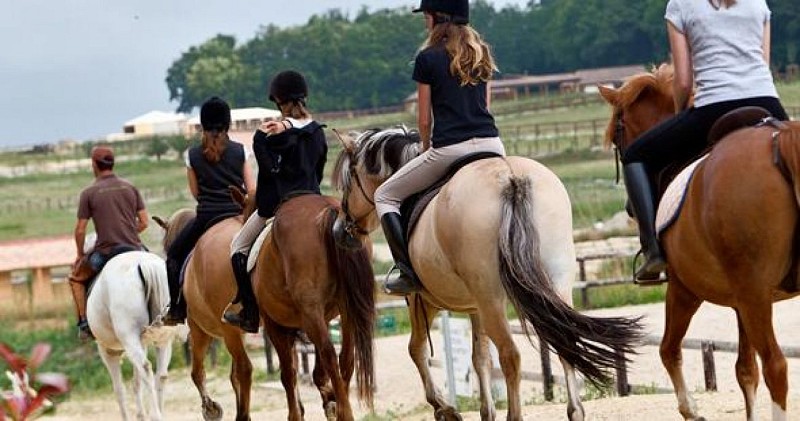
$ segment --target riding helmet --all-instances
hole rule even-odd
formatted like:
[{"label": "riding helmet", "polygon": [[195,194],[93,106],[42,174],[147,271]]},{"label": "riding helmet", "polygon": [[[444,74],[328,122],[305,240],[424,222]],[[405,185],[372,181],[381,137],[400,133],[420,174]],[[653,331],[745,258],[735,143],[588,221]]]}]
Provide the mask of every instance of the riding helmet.
[{"label": "riding helmet", "polygon": [[208,131],[217,130],[222,131],[226,131],[230,128],[231,120],[231,112],[229,104],[221,98],[215,96],[210,98],[201,106],[200,115],[200,119],[203,130]]},{"label": "riding helmet", "polygon": [[419,12],[430,12],[428,13],[438,12],[450,16],[450,21],[457,24],[467,24],[469,21],[469,4],[468,0],[421,0],[419,7],[413,10],[414,13]]},{"label": "riding helmet", "polygon": [[308,88],[304,77],[300,73],[291,70],[281,72],[274,76],[270,84],[269,99],[276,104],[280,104],[293,101],[304,101],[308,94]]}]

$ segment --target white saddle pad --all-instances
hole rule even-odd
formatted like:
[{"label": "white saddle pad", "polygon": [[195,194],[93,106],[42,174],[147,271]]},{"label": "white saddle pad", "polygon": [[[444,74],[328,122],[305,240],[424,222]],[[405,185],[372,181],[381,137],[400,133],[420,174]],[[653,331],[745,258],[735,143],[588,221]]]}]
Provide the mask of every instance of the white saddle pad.
[{"label": "white saddle pad", "polygon": [[705,160],[708,155],[706,154],[682,170],[668,186],[659,204],[656,216],[655,226],[659,237],[677,218],[679,214],[684,201],[686,189],[691,178],[698,164]]},{"label": "white saddle pad", "polygon": [[257,237],[252,246],[250,252],[248,256],[247,267],[248,272],[251,272],[254,268],[261,248],[267,236],[271,230],[273,218],[269,218],[266,222],[265,226]]}]

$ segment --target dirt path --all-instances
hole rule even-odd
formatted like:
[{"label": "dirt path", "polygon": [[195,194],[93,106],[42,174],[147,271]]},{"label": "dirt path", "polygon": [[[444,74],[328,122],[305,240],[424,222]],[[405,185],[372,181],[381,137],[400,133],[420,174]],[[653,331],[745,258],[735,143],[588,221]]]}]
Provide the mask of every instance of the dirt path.
[{"label": "dirt path", "polygon": [[[417,373],[406,352],[407,336],[403,335],[376,340],[377,388],[375,406],[376,419],[432,420],[432,414],[424,399]],[[619,398],[596,399],[583,402],[590,420],[617,420],[644,419],[649,421],[681,420],[673,394],[650,394]],[[716,352],[718,393],[695,393],[701,414],[712,420],[744,420],[744,405],[733,374],[734,354]],[[199,420],[199,399],[186,370],[173,371],[166,391],[165,420]],[[704,304],[690,327],[688,338],[736,341],[735,317],[730,309]],[[60,405],[56,415],[44,419],[78,421],[101,419],[120,419],[113,395],[75,398]],[[257,383],[252,394],[252,419],[257,420],[287,419],[283,391],[279,382]],[[659,361],[656,346],[646,346],[629,367],[630,383],[658,388],[670,388],[669,380]],[[566,409],[563,403],[541,403],[541,383],[524,381],[522,385],[522,399],[525,404],[525,419],[565,419]],[[779,341],[784,346],[800,346],[800,320],[798,302],[776,303],[774,319],[779,326]],[[663,325],[663,303],[591,312],[596,315],[643,315],[648,333],[660,335]],[[227,375],[210,375],[209,390],[225,409],[225,420],[233,419],[235,408]],[[702,365],[699,351],[686,351],[684,355],[687,379],[690,390],[703,391]],[[800,419],[800,360],[790,359],[789,364],[791,390],[789,419]],[[313,387],[304,381],[300,388],[308,420],[324,420],[319,397]],[[538,353],[521,336],[518,341],[522,355],[524,371],[538,372]],[[758,419],[768,419],[772,411],[767,390],[761,381],[757,405]],[[256,352],[252,358],[257,370],[263,370],[265,365],[263,354]],[[440,387],[444,384],[444,373],[439,368],[432,368],[433,375]],[[353,401],[356,417],[362,418],[370,413]],[[437,351],[436,358],[440,358],[439,348],[440,334],[434,330],[433,338]],[[467,412],[464,419],[477,420],[480,416],[475,412]],[[134,409],[129,391],[129,409]],[[504,418],[505,412],[500,410],[497,418]],[[555,374],[560,375],[561,369],[555,366]]]}]

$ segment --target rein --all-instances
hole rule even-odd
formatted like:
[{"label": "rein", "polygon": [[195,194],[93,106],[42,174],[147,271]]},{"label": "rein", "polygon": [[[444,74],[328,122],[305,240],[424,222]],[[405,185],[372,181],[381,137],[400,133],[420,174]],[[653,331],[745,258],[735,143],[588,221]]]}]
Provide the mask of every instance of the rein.
[{"label": "rein", "polygon": [[350,210],[348,205],[350,193],[350,187],[345,192],[341,204],[342,209],[345,215],[345,221],[344,230],[349,234],[354,237],[357,235],[365,236],[369,234],[369,231],[360,226],[357,221],[366,217],[370,214],[375,211],[375,203],[366,192],[356,170],[356,165],[352,155],[350,158],[349,172],[355,180],[358,187],[362,195],[372,208],[365,214],[357,218],[354,218]]},{"label": "rein", "polygon": [[621,111],[616,115],[615,125],[615,129],[612,141],[613,146],[614,144],[615,164],[616,180],[616,184],[619,184],[620,180],[620,172],[621,154],[620,145],[623,139],[625,129],[624,125],[623,112]]}]

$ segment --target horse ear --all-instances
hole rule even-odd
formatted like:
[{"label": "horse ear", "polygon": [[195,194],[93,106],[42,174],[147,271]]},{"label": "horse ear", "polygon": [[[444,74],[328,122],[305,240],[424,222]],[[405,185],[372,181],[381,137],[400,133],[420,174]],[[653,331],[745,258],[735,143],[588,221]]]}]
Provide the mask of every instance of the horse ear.
[{"label": "horse ear", "polygon": [[597,87],[600,94],[605,100],[607,102],[612,105],[616,105],[618,96],[617,90],[602,85],[598,85]]},{"label": "horse ear", "polygon": [[153,215],[152,218],[155,222],[165,230],[167,230],[169,225],[167,221],[165,221],[161,218],[159,216]]},{"label": "horse ear", "polygon": [[336,128],[332,129],[335,134],[340,142],[348,153],[353,153],[355,150],[355,142],[350,136],[342,134]]}]

